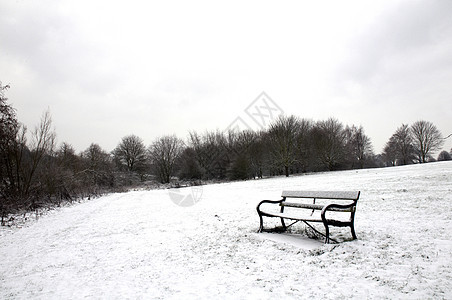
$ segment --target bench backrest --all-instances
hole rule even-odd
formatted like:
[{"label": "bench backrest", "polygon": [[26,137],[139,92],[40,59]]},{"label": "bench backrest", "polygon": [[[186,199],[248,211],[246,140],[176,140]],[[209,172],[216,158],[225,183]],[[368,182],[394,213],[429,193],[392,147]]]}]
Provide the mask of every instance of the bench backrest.
[{"label": "bench backrest", "polygon": [[346,200],[353,200],[355,201],[359,199],[360,191],[301,191],[287,190],[282,192],[282,197],[287,198],[310,198],[323,199]]}]

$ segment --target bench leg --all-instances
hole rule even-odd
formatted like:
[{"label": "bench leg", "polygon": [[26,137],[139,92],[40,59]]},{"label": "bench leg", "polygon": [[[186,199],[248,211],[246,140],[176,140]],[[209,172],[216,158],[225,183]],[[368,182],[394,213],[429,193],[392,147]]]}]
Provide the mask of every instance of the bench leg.
[{"label": "bench leg", "polygon": [[261,233],[263,230],[263,220],[262,215],[259,214],[260,221],[260,225],[258,231],[258,233]]},{"label": "bench leg", "polygon": [[327,224],[324,224],[325,228],[325,244],[328,244],[330,239],[329,238],[329,228]]},{"label": "bench leg", "polygon": [[357,239],[356,232],[355,234],[354,224],[351,224],[350,229],[351,227],[351,232],[353,239]]},{"label": "bench leg", "polygon": [[283,218],[281,218],[281,220],[283,231],[286,231],[287,229],[287,227],[286,226]]}]

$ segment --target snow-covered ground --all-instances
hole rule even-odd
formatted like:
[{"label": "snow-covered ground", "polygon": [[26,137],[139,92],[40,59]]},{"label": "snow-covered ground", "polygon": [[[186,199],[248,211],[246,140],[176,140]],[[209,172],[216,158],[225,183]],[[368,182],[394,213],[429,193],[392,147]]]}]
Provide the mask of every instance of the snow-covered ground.
[{"label": "snow-covered ground", "polygon": [[[167,190],[139,191],[110,195],[81,204],[59,209],[19,229],[0,229],[0,299],[67,299],[90,298],[186,299],[197,298],[233,299],[306,298],[324,299],[333,298],[367,298],[452,299],[452,239],[450,235],[452,226],[452,161],[430,164],[367,170],[334,172],[209,185],[195,191],[203,196],[194,206],[183,207],[174,204],[175,197]],[[333,190],[361,190],[355,221],[358,240],[346,241],[336,245],[326,245],[298,234],[257,234],[258,218],[255,208],[260,199],[279,199],[282,189]],[[333,228],[333,237],[350,237],[349,229]],[[176,191],[182,196],[191,193],[191,188]],[[296,227],[294,232],[303,232],[303,227]]]}]

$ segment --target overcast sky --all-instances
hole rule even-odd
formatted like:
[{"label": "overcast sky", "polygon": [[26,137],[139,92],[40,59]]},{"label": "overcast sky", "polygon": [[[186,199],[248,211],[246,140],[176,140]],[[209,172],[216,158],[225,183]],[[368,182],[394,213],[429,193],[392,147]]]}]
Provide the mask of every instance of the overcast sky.
[{"label": "overcast sky", "polygon": [[[433,122],[445,137],[452,132],[452,1],[223,1],[102,1],[98,0],[80,1],[16,1],[0,0],[0,81],[11,86],[6,95],[17,110],[19,120],[31,129],[38,123],[43,112],[49,109],[53,119],[58,141],[70,143],[80,152],[94,142],[109,152],[128,134],[139,135],[148,146],[156,137],[174,133],[185,139],[190,131],[223,130],[238,118],[250,126],[253,121],[245,111],[264,91],[283,112],[319,121],[333,116],[346,125],[362,125],[373,143],[375,152],[380,153],[385,143],[399,126],[422,119]],[[452,149],[452,138],[448,138],[444,148]]]}]

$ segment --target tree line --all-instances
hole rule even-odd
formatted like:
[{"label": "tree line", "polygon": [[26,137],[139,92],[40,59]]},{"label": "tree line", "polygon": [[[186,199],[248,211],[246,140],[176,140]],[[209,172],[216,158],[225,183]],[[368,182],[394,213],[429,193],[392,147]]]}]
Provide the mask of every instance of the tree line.
[{"label": "tree line", "polygon": [[[410,126],[402,125],[389,140],[382,154],[374,155],[370,138],[366,135],[362,126],[345,126],[335,118],[318,121],[302,118],[293,115],[276,118],[266,129],[259,131],[222,131],[190,132],[185,141],[174,135],[168,135],[157,138],[147,147],[141,138],[132,134],[122,138],[115,149],[109,152],[94,143],[78,154],[68,142],[57,146],[50,113],[44,113],[39,124],[28,134],[28,129],[18,121],[13,107],[7,103],[5,92],[9,87],[0,84],[0,156],[0,211],[3,225],[5,216],[12,212],[37,209],[47,205],[59,205],[64,202],[114,191],[124,191],[140,185],[177,183],[198,184],[207,180],[243,180],[268,176],[283,175],[288,176],[297,173],[379,167],[418,162],[422,163],[432,160],[431,154],[442,146],[443,140],[440,133],[431,122],[419,121]],[[437,159],[450,160],[449,152],[443,151]]]},{"label": "tree line", "polygon": [[[388,166],[405,165],[415,163],[424,163],[436,160],[432,156],[433,153],[440,149],[444,143],[444,139],[438,129],[432,122],[421,120],[414,122],[410,127],[408,124],[402,124],[389,139],[384,148],[382,156]],[[452,148],[450,153],[444,150],[439,153],[437,160],[441,161],[451,160]]]}]

